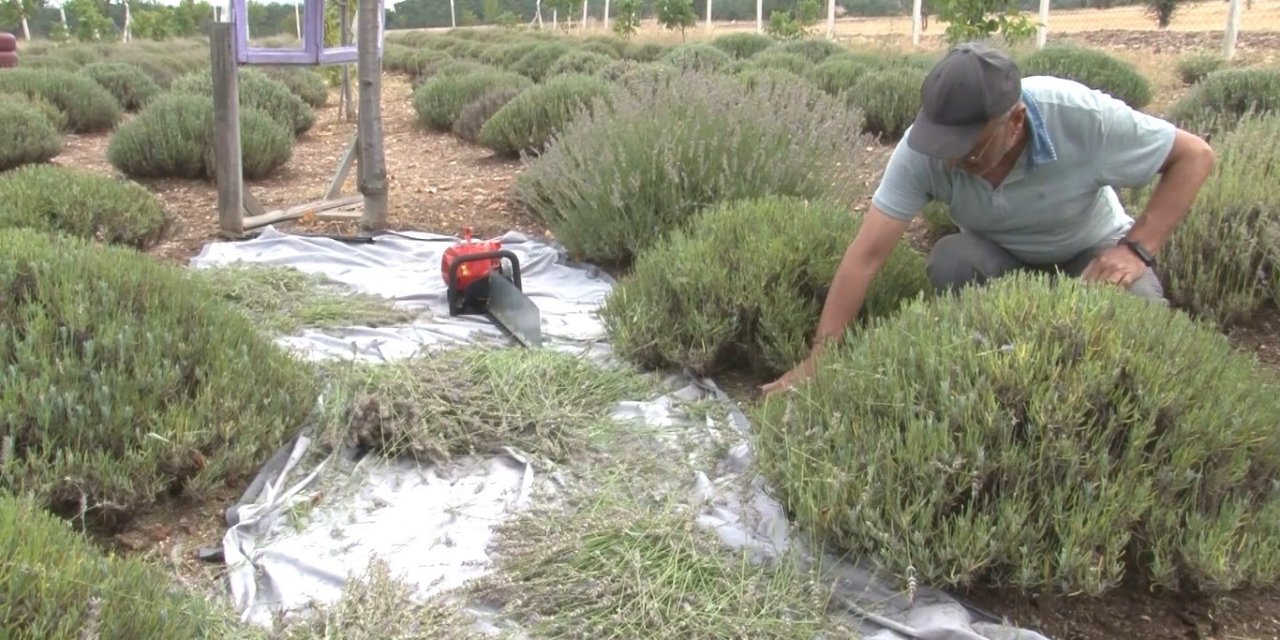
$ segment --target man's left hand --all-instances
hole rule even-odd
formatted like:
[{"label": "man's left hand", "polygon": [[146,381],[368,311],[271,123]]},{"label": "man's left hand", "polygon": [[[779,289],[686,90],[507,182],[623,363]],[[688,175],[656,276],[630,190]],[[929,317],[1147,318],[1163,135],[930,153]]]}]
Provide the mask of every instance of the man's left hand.
[{"label": "man's left hand", "polygon": [[1098,254],[1081,274],[1081,278],[1087,282],[1104,282],[1127,288],[1145,274],[1147,268],[1145,263],[1128,247],[1124,245],[1119,245],[1107,249]]}]

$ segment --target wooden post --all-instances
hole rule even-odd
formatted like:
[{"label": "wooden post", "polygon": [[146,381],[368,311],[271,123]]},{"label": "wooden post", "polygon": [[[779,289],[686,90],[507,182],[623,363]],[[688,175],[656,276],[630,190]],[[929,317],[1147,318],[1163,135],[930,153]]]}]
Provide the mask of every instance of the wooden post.
[{"label": "wooden post", "polygon": [[1042,49],[1047,45],[1048,27],[1051,6],[1049,0],[1040,0],[1039,9],[1039,24],[1037,28],[1037,32],[1036,45],[1038,49]]},{"label": "wooden post", "polygon": [[243,217],[244,195],[240,131],[238,87],[238,70],[233,48],[233,36],[231,23],[219,22],[210,25],[212,77],[212,87],[214,107],[214,141],[215,177],[217,186],[219,222],[222,233],[233,236],[241,236],[244,231]]},{"label": "wooden post", "polygon": [[836,0],[828,0],[827,38],[830,40],[836,40],[835,29]]},{"label": "wooden post", "polygon": [[1223,55],[1228,61],[1234,58],[1240,23],[1243,0],[1229,0],[1229,5],[1228,18],[1225,30],[1223,45]]},{"label": "wooden post", "polygon": [[382,19],[379,9],[379,0],[359,0],[357,47],[357,75],[359,84],[357,133],[359,147],[358,162],[359,190],[364,197],[361,231],[377,231],[387,228],[388,188],[384,159],[380,90],[381,62],[378,46],[378,32]]},{"label": "wooden post", "polygon": [[911,17],[911,30],[912,44],[917,47],[920,45],[922,34],[922,0],[914,0]]}]

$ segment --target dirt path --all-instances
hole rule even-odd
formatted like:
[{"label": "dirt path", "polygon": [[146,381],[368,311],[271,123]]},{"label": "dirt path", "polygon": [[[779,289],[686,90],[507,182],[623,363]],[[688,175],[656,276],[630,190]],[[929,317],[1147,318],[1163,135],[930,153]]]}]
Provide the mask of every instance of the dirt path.
[{"label": "dirt path", "polygon": [[[383,121],[386,164],[389,182],[389,224],[393,229],[456,233],[469,223],[481,236],[515,230],[541,235],[543,231],[535,221],[517,211],[508,198],[510,183],[520,168],[520,161],[495,157],[490,150],[461,141],[450,134],[427,131],[415,125],[408,80],[389,74],[383,78]],[[355,133],[355,123],[340,116],[338,91],[334,90],[328,103],[316,111],[316,125],[297,139],[290,161],[268,179],[249,182],[246,186],[269,211],[321,199]],[[206,243],[219,240],[215,183],[172,179],[138,179],[159,197],[175,220],[174,230],[151,253],[162,259],[183,262],[197,254]],[[116,174],[106,157],[110,133],[67,137],[65,150],[53,162],[106,174]],[[300,226],[310,231],[351,232],[352,225],[318,223]],[[357,195],[357,170],[353,167],[344,185],[343,195]]]}]

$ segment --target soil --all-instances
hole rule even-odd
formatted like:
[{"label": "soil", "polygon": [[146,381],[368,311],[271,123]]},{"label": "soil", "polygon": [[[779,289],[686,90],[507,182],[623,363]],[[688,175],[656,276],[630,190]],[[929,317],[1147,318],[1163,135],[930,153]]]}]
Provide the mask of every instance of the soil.
[{"label": "soil", "polygon": [[1247,590],[1214,599],[1202,597],[1184,597],[1146,592],[1137,587],[1128,587],[1108,595],[1105,600],[1083,598],[1042,601],[1015,593],[997,590],[979,591],[961,595],[977,610],[1005,619],[1020,627],[1035,630],[1054,640],[1099,640],[1153,638],[1176,640],[1280,640],[1280,589]]},{"label": "soil", "polygon": [[[389,222],[392,229],[457,234],[468,224],[482,237],[514,230],[545,236],[551,235],[510,200],[509,190],[521,162],[493,156],[488,150],[445,133],[425,131],[415,125],[406,79],[384,75],[383,125],[390,194]],[[1060,640],[1096,640],[1121,638],[1280,639],[1280,589],[1247,591],[1214,601],[1172,598],[1132,589],[1102,601],[1075,599],[1044,603],[1016,594],[989,590],[963,594],[972,605]],[[225,527],[224,510],[238,499],[243,486],[227,486],[210,495],[171,502],[137,518],[126,531],[105,542],[114,548],[160,562],[174,571],[181,583],[208,592],[218,589],[223,566],[199,560],[201,549],[219,549]],[[321,198],[355,130],[355,123],[340,118],[336,91],[328,105],[317,110],[316,126],[298,139],[291,161],[272,178],[246,184],[269,211]],[[184,264],[207,243],[221,239],[217,225],[216,190],[211,181],[142,180],[164,203],[177,222],[169,237],[150,252],[161,260]],[[1216,45],[1219,34],[1115,32],[1071,33],[1071,39],[1118,48],[1159,40],[1155,47]],[[53,162],[114,174],[104,155],[110,134],[68,136],[65,151]],[[1280,313],[1233,332],[1233,343],[1258,354],[1262,361],[1280,367],[1276,337],[1280,326]],[[354,224],[301,221],[277,225],[284,230],[354,233]],[[756,386],[766,381],[730,377],[721,383],[744,403],[754,400]],[[1280,34],[1241,34],[1241,50],[1280,49]],[[866,181],[868,198],[891,146],[871,146]],[[929,241],[922,223],[908,233],[912,245],[923,249]],[[354,169],[343,194],[356,194]]]},{"label": "soil", "polygon": [[[519,160],[495,156],[488,149],[463,142],[450,134],[426,131],[415,125],[408,80],[400,76],[388,75],[383,78],[383,123],[386,166],[389,188],[388,226],[396,230],[458,234],[469,224],[478,236],[491,236],[513,230],[541,236],[546,232],[533,219],[519,210],[509,197],[511,181],[521,165]],[[246,182],[245,186],[269,212],[322,199],[355,132],[356,123],[341,117],[337,90],[327,104],[316,110],[316,125],[297,139],[290,161],[269,178]],[[225,239],[218,227],[216,184],[211,180],[135,179],[155,192],[176,222],[168,238],[149,251],[159,259],[182,263],[197,255],[206,243]],[[105,156],[111,133],[67,136],[66,148],[53,162],[108,174],[117,173]],[[276,224],[276,229],[321,233],[355,233],[354,223],[302,220]],[[353,167],[345,181],[341,196],[357,195],[357,170]]]}]

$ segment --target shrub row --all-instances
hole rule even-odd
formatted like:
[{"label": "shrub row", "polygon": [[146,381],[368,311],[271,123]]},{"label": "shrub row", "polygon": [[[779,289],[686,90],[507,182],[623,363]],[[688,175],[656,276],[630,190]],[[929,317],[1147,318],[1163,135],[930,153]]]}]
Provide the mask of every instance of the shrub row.
[{"label": "shrub row", "polygon": [[1089,286],[1076,279],[1019,274],[949,296],[909,303],[891,317],[877,319],[820,358],[816,377],[791,392],[772,396],[755,410],[757,459],[787,510],[811,533],[895,575],[905,587],[909,578],[941,587],[1003,584],[1034,592],[1102,594],[1131,574],[1161,587],[1221,591],[1280,579],[1280,489],[1273,480],[1280,471],[1280,387],[1274,371],[1261,368],[1251,356],[1234,350],[1223,335],[1183,314],[1111,287]]},{"label": "shrub row", "polygon": [[[710,376],[732,366],[759,375],[779,375],[804,358],[838,263],[861,223],[847,209],[821,200],[766,195],[755,198],[722,202],[697,213],[686,227],[677,229],[642,254],[608,299],[600,312],[615,352],[645,368],[684,368],[697,375]],[[875,317],[894,312],[901,302],[924,292],[928,286],[922,255],[902,244],[893,252],[867,296],[864,317]]]},{"label": "shrub row", "polygon": [[[172,177],[189,178],[212,175],[212,82],[207,69],[191,72],[177,79],[168,92],[135,64],[109,60],[80,64],[77,48],[49,60],[66,60],[71,70],[48,68],[19,68],[0,75],[0,90],[5,108],[0,115],[0,133],[8,142],[0,152],[0,170],[47,161],[62,152],[62,132],[95,133],[113,130],[107,156],[116,168],[134,177]],[[269,68],[241,70],[242,143],[246,177],[255,178],[268,175],[291,158],[294,136],[310,129],[316,121],[312,107],[326,103],[329,89],[321,76],[310,70]],[[121,125],[123,112],[138,111],[140,116]]]},{"label": "shrub row", "polygon": [[[1280,113],[1244,117],[1232,131],[1215,141],[1217,157],[1213,171],[1194,203],[1184,222],[1161,251],[1160,272],[1168,296],[1176,305],[1227,329],[1247,322],[1265,307],[1280,303],[1280,195],[1274,187],[1274,178],[1280,171],[1280,157],[1273,144],[1280,136]],[[1141,212],[1151,192],[1150,187],[1139,193],[1133,209]]]},{"label": "shrub row", "polygon": [[81,238],[143,249],[153,246],[167,231],[169,218],[159,201],[150,191],[136,183],[78,169],[42,164],[17,168],[0,174],[0,228],[22,228],[61,233]]},{"label": "shrub row", "polygon": [[694,213],[709,203],[768,194],[808,197],[827,196],[838,206],[851,206],[858,181],[851,176],[864,146],[856,112],[843,102],[805,85],[770,85],[769,90],[751,90],[735,80],[710,72],[690,72],[678,75],[637,75],[624,81],[610,94],[609,107],[582,114],[560,133],[538,159],[518,175],[514,185],[514,198],[546,224],[577,258],[603,263],[625,264],[669,230],[682,224]]},{"label": "shrub row", "polygon": [[66,116],[65,130],[76,133],[95,133],[108,130],[120,120],[123,112],[119,103],[111,93],[89,77],[75,72],[55,69],[39,69],[17,68],[0,73],[0,95],[23,95],[44,100],[53,105]]},{"label": "shrub row", "polygon": [[[414,75],[416,88],[449,68],[451,75],[506,72],[528,78],[529,84],[507,78],[506,85],[525,88],[562,74],[594,75],[613,82],[634,71],[680,73],[689,71],[739,77],[750,87],[762,80],[811,83],[830,95],[841,96],[863,113],[862,128],[889,143],[899,138],[918,110],[920,82],[938,54],[904,54],[848,49],[819,37],[781,43],[761,34],[728,34],[709,41],[667,45],[627,43],[613,37],[595,38],[582,43],[545,34],[462,36],[455,34],[399,38],[388,66]],[[1211,54],[1191,54],[1180,63],[1180,75],[1193,86],[1191,93],[1168,111],[1170,120],[1205,135],[1228,126],[1235,116],[1249,110],[1272,110],[1277,90],[1274,69],[1234,67]],[[1114,96],[1137,108],[1147,108],[1154,96],[1153,83],[1132,64],[1107,52],[1076,45],[1057,44],[1018,57],[1024,74],[1046,74],[1071,79]],[[443,90],[455,97],[439,117],[424,117],[424,124],[448,131],[464,107],[479,98],[474,90],[456,93],[456,83]],[[435,108],[415,91],[414,102],[420,114]],[[421,58],[430,71],[417,71],[414,60]]]},{"label": "shrub row", "polygon": [[95,244],[89,240],[22,229],[0,229],[0,361],[4,361],[6,384],[0,388],[6,463],[0,467],[0,491],[27,495],[55,513],[112,529],[164,495],[205,488],[251,472],[313,410],[315,378],[306,368],[180,267],[164,264],[134,250]]},{"label": "shrub row", "polygon": [[[1280,120],[1260,119],[1217,141],[1221,160],[1202,200],[1161,258],[1174,310],[1108,289],[1021,275],[956,297],[927,295],[921,256],[904,247],[895,252],[870,293],[860,324],[823,360],[817,380],[760,406],[757,451],[790,511],[811,531],[906,576],[946,587],[1002,580],[1032,590],[1106,592],[1129,572],[1165,586],[1217,589],[1280,578],[1280,545],[1274,544],[1280,501],[1271,481],[1280,462],[1275,380],[1181,309],[1202,307],[1208,317],[1240,304],[1239,316],[1274,297],[1273,255],[1266,185],[1275,168],[1264,142],[1280,135]],[[926,57],[877,58],[810,45],[788,48],[734,41],[666,48],[656,64],[560,52],[556,60],[591,66],[615,87],[594,109],[566,123],[517,179],[516,194],[578,258],[630,266],[600,313],[616,352],[647,368],[676,367],[707,376],[736,365],[774,376],[803,357],[836,264],[859,222],[843,213],[860,194],[830,192],[831,185],[850,184],[821,171],[834,165],[855,166],[860,134],[898,135],[914,114]],[[1058,45],[1023,59],[1027,72],[1065,76],[1142,107],[1150,101],[1150,85],[1133,67],[1086,50]],[[1264,86],[1260,72],[1219,69],[1204,75],[1189,100],[1231,106],[1229,85]],[[493,91],[463,107],[475,122],[547,93],[544,83]],[[930,211],[931,225],[948,229],[945,210]],[[510,64],[492,47],[484,64]],[[1161,357],[1170,342],[1180,345],[1177,358]],[[1210,267],[1228,253],[1240,264]]]},{"label": "shrub row", "polygon": [[[195,179],[214,177],[214,106],[207,96],[179,92],[165,94],[151,102],[138,116],[118,128],[110,140],[107,150],[107,158],[114,167],[129,176],[161,178],[166,177]],[[292,157],[293,139],[292,130],[283,125],[266,110],[242,104],[240,113],[242,170],[246,179],[255,179],[268,176]]]},{"label": "shrub row", "polygon": [[0,626],[23,638],[259,638],[267,634],[239,625],[232,609],[214,604],[197,593],[182,590],[164,570],[140,560],[105,556],[87,538],[34,504],[20,498],[0,493],[0,584],[5,584],[5,597],[0,599]]},{"label": "shrub row", "polygon": [[[44,162],[58,155],[63,148],[64,140],[57,124],[37,102],[24,95],[0,95],[0,140],[6,141],[0,147],[0,173],[24,165]],[[0,216],[5,211],[0,208]]]}]

